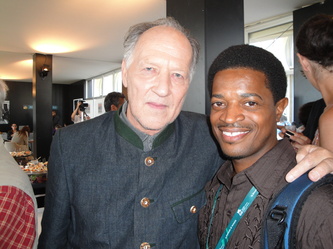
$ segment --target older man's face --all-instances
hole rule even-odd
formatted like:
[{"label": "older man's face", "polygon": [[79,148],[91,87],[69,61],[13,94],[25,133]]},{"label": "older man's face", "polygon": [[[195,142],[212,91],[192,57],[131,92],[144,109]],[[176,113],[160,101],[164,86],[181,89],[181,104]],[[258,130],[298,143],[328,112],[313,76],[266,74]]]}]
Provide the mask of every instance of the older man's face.
[{"label": "older man's face", "polygon": [[122,66],[123,74],[123,85],[127,87],[129,104],[127,112],[127,116],[130,122],[139,130],[147,134],[152,135],[156,133],[175,120],[181,110],[190,82],[190,66],[192,58],[192,48],[187,38],[177,30],[169,27],[158,26],[150,29],[141,36],[134,50],[132,57],[132,62],[127,68],[124,62]]}]

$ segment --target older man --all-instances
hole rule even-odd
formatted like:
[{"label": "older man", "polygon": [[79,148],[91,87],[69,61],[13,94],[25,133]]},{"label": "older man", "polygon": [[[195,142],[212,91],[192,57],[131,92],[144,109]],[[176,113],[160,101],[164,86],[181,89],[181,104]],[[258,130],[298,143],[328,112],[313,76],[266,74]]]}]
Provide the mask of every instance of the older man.
[{"label": "older man", "polygon": [[125,55],[122,65],[123,83],[128,89],[128,101],[116,112],[109,112],[92,120],[59,130],[54,136],[49,163],[49,175],[40,243],[39,248],[147,248],[198,248],[198,242],[196,238],[197,226],[197,212],[203,205],[205,201],[202,189],[205,184],[213,175],[222,161],[219,156],[218,150],[210,135],[205,116],[181,111],[197,59],[198,45],[174,19],[169,18],[150,23],[140,24],[131,28],[125,41]]},{"label": "older man", "polygon": [[116,112],[109,112],[89,121],[59,130],[54,136],[49,163],[49,176],[39,248],[110,248],[117,249],[121,248],[194,249],[199,248],[197,236],[197,212],[205,203],[203,188],[205,184],[214,174],[222,162],[216,145],[211,136],[206,117],[202,115],[180,111],[192,78],[198,55],[198,45],[173,18],[165,18],[152,22],[139,24],[130,28],[125,40],[125,51],[122,67],[123,85],[127,87],[129,100]]},{"label": "older man", "polygon": [[[4,147],[2,138],[0,135],[0,248],[13,249],[29,249],[37,247],[37,205],[31,184],[26,173],[22,171],[16,162]],[[1,107],[6,96],[7,87],[4,81],[0,80],[0,105]],[[2,110],[0,107],[0,117]]]}]

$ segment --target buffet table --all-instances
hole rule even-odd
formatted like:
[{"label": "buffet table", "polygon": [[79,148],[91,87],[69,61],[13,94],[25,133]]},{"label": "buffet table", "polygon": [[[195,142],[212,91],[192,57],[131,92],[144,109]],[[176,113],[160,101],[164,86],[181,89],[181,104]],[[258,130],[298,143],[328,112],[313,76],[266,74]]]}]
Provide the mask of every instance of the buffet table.
[{"label": "buffet table", "polygon": [[18,152],[9,152],[13,157],[19,165],[23,171],[27,174],[32,185],[33,190],[35,195],[38,207],[38,208],[43,207],[44,207],[44,200],[46,187],[47,175],[47,166],[48,162],[39,162],[38,160],[34,160],[31,151],[22,151]]},{"label": "buffet table", "polygon": [[33,189],[37,202],[38,208],[43,207],[44,207],[44,202],[46,186],[47,176],[47,163],[49,162],[38,162],[38,160],[31,160],[24,166],[21,165],[22,170],[26,172],[29,178],[32,185]]}]

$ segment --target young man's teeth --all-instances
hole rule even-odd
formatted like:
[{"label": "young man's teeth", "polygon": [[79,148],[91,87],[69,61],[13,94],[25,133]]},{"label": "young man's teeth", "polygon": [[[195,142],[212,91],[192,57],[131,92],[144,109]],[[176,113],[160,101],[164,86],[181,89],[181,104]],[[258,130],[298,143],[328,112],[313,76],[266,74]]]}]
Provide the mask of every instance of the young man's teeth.
[{"label": "young man's teeth", "polygon": [[246,133],[244,132],[228,132],[224,131],[223,134],[227,136],[231,136],[231,137],[240,135]]}]

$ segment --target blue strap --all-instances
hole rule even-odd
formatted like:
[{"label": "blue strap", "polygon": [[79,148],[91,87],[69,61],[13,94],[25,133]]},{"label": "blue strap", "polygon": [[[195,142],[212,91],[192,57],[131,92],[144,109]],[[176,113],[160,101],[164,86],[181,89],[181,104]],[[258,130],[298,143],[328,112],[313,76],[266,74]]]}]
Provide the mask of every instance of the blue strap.
[{"label": "blue strap", "polygon": [[[215,248],[216,249],[223,249],[227,246],[228,241],[235,229],[241,219],[256,197],[257,197],[258,193],[257,189],[253,186],[247,194],[229,223],[227,227],[223,233],[218,243]],[[210,229],[212,224],[217,198],[219,195],[220,189],[221,191],[220,187],[214,198],[214,202],[212,210],[212,214],[209,225],[207,239],[206,244],[206,248],[209,248],[208,244],[209,244]]]},{"label": "blue strap", "polygon": [[[308,172],[297,179],[292,183],[286,185],[272,202],[268,209],[268,216],[266,217],[263,238],[263,244],[262,248],[268,249],[269,248],[275,248],[276,245],[273,245],[272,241],[279,241],[281,238],[273,238],[269,236],[280,237],[280,232],[283,239],[282,243],[285,249],[289,248],[290,239],[292,238],[291,224],[293,216],[296,211],[298,203],[304,201],[302,197],[307,197],[310,192],[314,189],[325,184],[329,183],[333,183],[333,175],[328,175],[323,178],[317,182],[312,182],[308,177]],[[283,231],[278,231],[280,225],[283,224]]]}]

